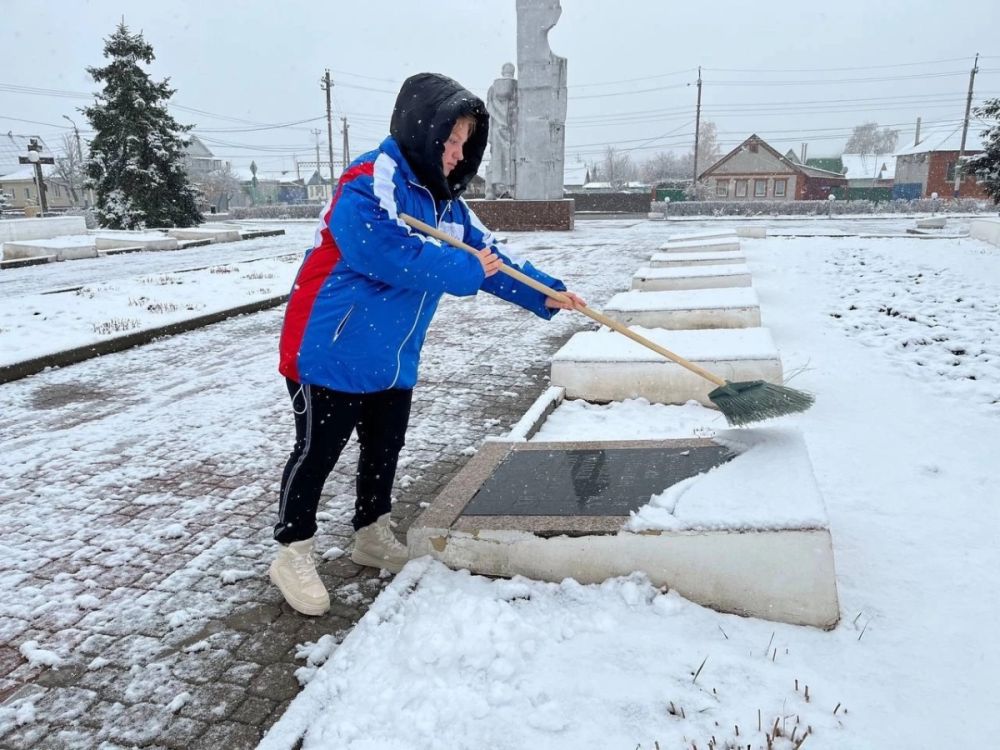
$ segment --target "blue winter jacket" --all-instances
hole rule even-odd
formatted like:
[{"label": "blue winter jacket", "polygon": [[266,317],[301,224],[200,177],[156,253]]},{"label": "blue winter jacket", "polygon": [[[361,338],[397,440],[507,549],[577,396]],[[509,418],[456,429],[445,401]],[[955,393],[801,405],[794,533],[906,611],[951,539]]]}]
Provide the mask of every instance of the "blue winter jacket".
[{"label": "blue winter jacket", "polygon": [[[482,224],[461,197],[436,198],[408,162],[395,137],[388,137],[375,149],[357,158],[340,178],[333,196],[322,213],[314,247],[308,252],[297,275],[286,310],[280,345],[280,372],[292,380],[352,393],[365,393],[395,388],[412,388],[417,380],[419,356],[431,320],[443,292],[465,297],[482,290],[515,303],[548,320],[556,311],[546,307],[544,295],[500,272],[486,279],[477,257],[417,233],[397,217],[405,212],[477,248],[493,247],[508,265],[557,290],[565,291],[565,284],[499,251],[494,235]],[[448,192],[455,186],[437,186],[437,192]]]}]

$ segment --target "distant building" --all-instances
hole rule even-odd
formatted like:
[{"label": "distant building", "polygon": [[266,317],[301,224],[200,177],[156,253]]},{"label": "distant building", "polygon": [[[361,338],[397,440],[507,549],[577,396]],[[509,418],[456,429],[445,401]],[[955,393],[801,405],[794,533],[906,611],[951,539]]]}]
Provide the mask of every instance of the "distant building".
[{"label": "distant building", "polygon": [[896,165],[896,156],[892,154],[874,154],[844,153],[841,157],[844,174],[847,179],[849,188],[873,188],[878,187],[891,188],[894,184]]},{"label": "distant building", "polygon": [[[911,199],[931,197],[935,192],[942,198],[953,197],[955,173],[961,141],[961,126],[951,131],[932,132],[917,144],[897,150],[893,198]],[[962,177],[958,197],[988,199],[986,192],[973,175]],[[976,128],[972,126],[968,132],[963,159],[984,152],[981,139]]]},{"label": "distant building", "polygon": [[710,167],[701,173],[698,180],[708,187],[714,200],[754,201],[795,200],[822,200],[836,189],[846,187],[847,181],[843,175],[803,164],[784,156],[758,136],[754,134]]},{"label": "distant building", "polygon": [[215,158],[214,154],[208,148],[196,135],[188,134],[190,141],[184,151],[183,166],[191,182],[198,184],[202,183],[209,173],[221,169],[223,165],[222,160]]},{"label": "distant building", "polygon": [[[41,137],[32,135],[18,135],[10,132],[0,135],[0,188],[8,197],[8,209],[23,209],[27,206],[41,206],[34,165],[19,163],[19,157],[27,154],[28,146],[32,139],[37,140],[43,154],[51,157],[51,152]],[[56,176],[55,165],[42,165],[43,178],[45,183],[47,204],[50,209],[64,209],[72,206],[71,194],[68,186]]]},{"label": "distant building", "polygon": [[306,200],[309,202],[315,202],[320,203],[329,199],[331,195],[330,188],[330,180],[324,177],[317,169],[305,183],[307,193]]}]

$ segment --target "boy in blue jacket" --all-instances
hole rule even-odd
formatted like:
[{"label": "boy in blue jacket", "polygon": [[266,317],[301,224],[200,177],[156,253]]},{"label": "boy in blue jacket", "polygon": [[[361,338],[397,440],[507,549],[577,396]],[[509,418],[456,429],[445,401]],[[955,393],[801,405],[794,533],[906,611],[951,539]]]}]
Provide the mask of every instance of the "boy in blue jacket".
[{"label": "boy in blue jacket", "polygon": [[[576,308],[584,302],[561,283],[525,262],[518,264],[498,251],[494,237],[460,197],[479,167],[488,139],[489,117],[483,102],[449,77],[424,72],[404,81],[391,116],[390,135],[375,149],[357,158],[341,176],[331,199],[323,211],[314,246],[305,256],[290,294],[281,334],[279,371],[285,377],[295,417],[296,441],[283,473],[274,536],[281,546],[269,574],[292,608],[306,615],[320,615],[330,608],[329,596],[314,567],[313,546],[320,492],[355,427],[360,445],[352,558],[356,563],[399,572],[408,555],[390,529],[391,491],[399,453],[403,446],[421,347],[442,293],[464,296],[486,291],[549,319],[560,308]],[[476,256],[420,234],[398,219],[403,212],[434,226],[480,250]],[[556,301],[497,271],[505,263],[565,294],[565,301]]]}]

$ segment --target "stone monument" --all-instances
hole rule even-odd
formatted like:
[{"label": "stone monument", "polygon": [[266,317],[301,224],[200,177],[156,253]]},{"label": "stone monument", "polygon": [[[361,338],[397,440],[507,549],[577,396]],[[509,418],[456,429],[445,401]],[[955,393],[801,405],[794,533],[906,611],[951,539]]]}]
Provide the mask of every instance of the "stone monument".
[{"label": "stone monument", "polygon": [[486,194],[487,199],[514,197],[515,185],[515,154],[518,104],[517,91],[517,82],[514,76],[515,66],[509,62],[502,66],[501,77],[495,80],[488,92],[486,105],[490,116],[489,144],[491,153],[487,177]]},{"label": "stone monument", "polygon": [[560,0],[517,0],[517,58],[519,74],[518,91],[518,116],[516,132],[515,197],[521,200],[563,200],[563,173],[565,142],[565,123],[567,107],[567,60],[552,53],[548,41],[548,33],[555,25],[561,14]]},{"label": "stone monument", "polygon": [[[495,80],[487,95],[487,105],[490,115],[490,136],[491,160],[486,176],[486,200],[468,200],[469,204],[487,226],[504,231],[572,230],[574,223],[574,201],[564,198],[565,121],[567,108],[567,60],[552,54],[547,36],[561,15],[560,0],[517,0],[517,57],[519,78],[514,80],[514,66],[508,63],[503,66],[501,78]],[[495,200],[514,197],[513,201]]]}]

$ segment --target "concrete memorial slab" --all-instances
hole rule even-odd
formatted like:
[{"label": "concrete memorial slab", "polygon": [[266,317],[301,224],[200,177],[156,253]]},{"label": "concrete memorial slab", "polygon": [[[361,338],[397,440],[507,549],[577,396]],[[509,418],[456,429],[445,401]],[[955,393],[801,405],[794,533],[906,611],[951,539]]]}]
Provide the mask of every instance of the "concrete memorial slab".
[{"label": "concrete memorial slab", "polygon": [[105,250],[128,247],[140,247],[145,250],[174,250],[178,248],[178,240],[161,232],[155,231],[138,232],[113,230],[101,230],[93,234],[97,250]]},{"label": "concrete memorial slab", "polygon": [[995,245],[1000,246],[1000,219],[994,218],[977,218],[970,221],[969,233],[972,238],[978,239]]},{"label": "concrete memorial slab", "polygon": [[452,567],[495,577],[521,575],[540,580],[595,583],[641,570],[656,585],[669,587],[691,600],[721,611],[825,628],[834,627],[839,616],[829,524],[802,438],[795,430],[729,430],[716,437],[636,441],[488,442],[410,527],[407,539],[411,557],[430,555]]},{"label": "concrete memorial slab", "polygon": [[648,265],[653,268],[704,265],[728,265],[746,263],[746,257],[739,251],[725,251],[719,252],[712,251],[708,252],[693,252],[689,253],[671,252],[657,252],[652,255]]},{"label": "concrete memorial slab", "polygon": [[81,235],[70,235],[46,239],[15,241],[10,241],[2,243],[2,260],[9,260],[29,258],[49,257],[57,261],[97,257],[98,253],[96,247],[94,238],[86,234]]},{"label": "concrete memorial slab", "polygon": [[689,266],[665,268],[654,268],[648,267],[640,268],[633,274],[632,289],[647,291],[658,291],[744,287],[751,287],[751,275],[749,267],[743,264],[725,265]]},{"label": "concrete memorial slab", "polygon": [[85,235],[87,231],[85,219],[81,216],[65,216],[60,217],[17,219],[0,220],[0,243],[24,241],[55,238],[70,235]]},{"label": "concrete memorial slab", "polygon": [[214,243],[221,243],[238,241],[242,239],[239,227],[225,225],[207,224],[196,227],[182,228],[169,228],[162,230],[170,237],[180,240],[194,240],[207,239]]},{"label": "concrete memorial slab", "polygon": [[[552,356],[550,381],[552,385],[565,387],[567,397],[605,402],[641,397],[657,403],[680,404],[695,400],[706,406],[713,406],[707,394],[716,387],[712,383],[615,331],[603,330],[578,332]],[[672,331],[631,326],[637,333],[728,381],[763,380],[779,384],[783,382],[783,371],[779,355],[768,328]]]},{"label": "concrete memorial slab", "polygon": [[740,250],[740,240],[735,236],[710,238],[669,240],[658,249],[662,252],[728,252]]},{"label": "concrete memorial slab", "polygon": [[751,287],[736,287],[732,288],[650,292],[633,290],[615,295],[604,307],[603,313],[626,325],[677,330],[686,330],[759,327],[761,322],[759,300],[756,291]]},{"label": "concrete memorial slab", "polygon": [[735,229],[706,229],[703,230],[673,234],[666,238],[668,242],[702,241],[703,240],[717,240],[736,241],[738,237],[737,233]]}]

